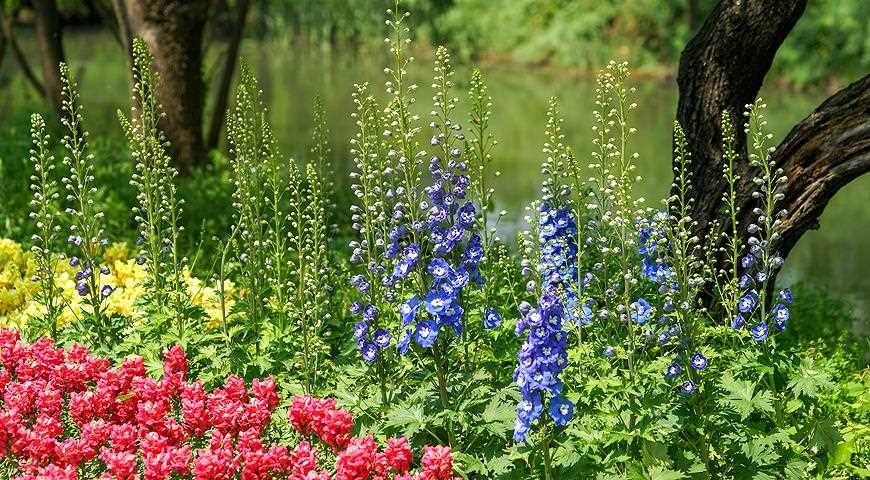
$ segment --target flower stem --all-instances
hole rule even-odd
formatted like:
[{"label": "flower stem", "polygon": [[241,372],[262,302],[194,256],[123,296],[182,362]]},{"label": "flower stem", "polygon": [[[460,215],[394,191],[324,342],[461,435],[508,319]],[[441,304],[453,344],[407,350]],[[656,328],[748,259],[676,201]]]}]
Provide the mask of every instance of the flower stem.
[{"label": "flower stem", "polygon": [[542,445],[544,465],[544,476],[545,480],[553,480],[552,469],[552,462],[550,446],[552,437],[550,433],[548,433],[546,439]]}]

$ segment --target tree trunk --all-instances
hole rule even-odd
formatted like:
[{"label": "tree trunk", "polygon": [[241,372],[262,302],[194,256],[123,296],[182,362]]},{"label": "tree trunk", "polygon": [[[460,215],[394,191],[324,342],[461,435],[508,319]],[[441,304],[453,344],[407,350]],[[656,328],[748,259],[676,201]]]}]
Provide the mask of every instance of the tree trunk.
[{"label": "tree trunk", "polygon": [[62,106],[62,85],[59,68],[60,63],[65,62],[62,38],[62,25],[60,16],[55,0],[32,0],[35,13],[35,28],[37,40],[41,56],[42,72],[42,83],[47,98],[59,115],[63,115]]},{"label": "tree trunk", "polygon": [[124,0],[111,0],[112,10],[116,21],[114,23],[115,27],[113,30],[117,33],[117,38],[123,49],[124,49],[130,72],[132,79],[133,55],[132,45],[133,41],[133,35],[131,29],[128,12]]},{"label": "tree trunk", "polygon": [[[681,55],[677,80],[679,91],[677,118],[685,132],[692,161],[690,165],[695,201],[692,215],[699,224],[700,233],[706,233],[712,220],[719,220],[724,228],[730,229],[730,220],[719,216],[720,200],[727,186],[722,176],[722,140],[720,120],[723,110],[735,120],[735,150],[746,159],[746,135],[742,127],[745,106],[754,101],[779,47],[805,10],[806,0],[764,0],[740,1],[722,0],[714,9],[701,28],[688,44]],[[735,167],[743,182],[743,200],[748,200],[752,175],[748,162],[741,162]]]},{"label": "tree trunk", "polygon": [[181,173],[189,173],[193,167],[206,163],[207,155],[203,138],[203,117],[205,88],[202,79],[203,35],[210,0],[126,0],[126,9],[132,33],[144,39],[155,59],[155,68],[161,79],[158,89],[158,96],[166,115],[162,127],[170,143]]},{"label": "tree trunk", "polygon": [[[741,229],[744,233],[755,202],[751,195],[754,172],[747,159],[746,135],[743,129],[745,105],[754,101],[779,47],[805,10],[806,0],[768,0],[736,1],[722,0],[682,53],[678,75],[679,95],[677,118],[685,131],[692,159],[691,168],[695,201],[692,214],[702,235],[708,233],[712,220],[730,231],[730,220],[719,211],[726,185],[722,175],[722,140],[720,120],[722,111],[729,112],[736,124],[736,150],[743,160],[736,165],[736,173],[741,177],[737,190]],[[845,184],[870,169],[870,76],[866,76],[832,96],[795,127],[775,150],[771,157],[789,179],[782,206],[789,211],[777,246],[784,259],[807,229],[818,227],[818,219],[831,197]]]},{"label": "tree trunk", "polygon": [[244,35],[244,31],[250,5],[250,0],[238,0],[238,11],[232,38],[230,39],[225,58],[225,64],[217,91],[215,105],[208,134],[207,149],[211,150],[218,147],[229,101],[231,85],[238,61],[239,52]]}]

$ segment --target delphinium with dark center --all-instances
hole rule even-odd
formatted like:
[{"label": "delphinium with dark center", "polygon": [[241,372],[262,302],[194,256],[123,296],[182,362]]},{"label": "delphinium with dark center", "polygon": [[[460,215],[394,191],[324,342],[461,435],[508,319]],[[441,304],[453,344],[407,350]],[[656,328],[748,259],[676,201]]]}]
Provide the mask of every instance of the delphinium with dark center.
[{"label": "delphinium with dark center", "polygon": [[87,309],[83,309],[82,314],[91,318],[93,322],[82,322],[82,326],[93,327],[97,342],[103,344],[109,340],[114,331],[109,319],[104,312],[104,301],[113,291],[113,287],[102,282],[101,277],[110,273],[107,266],[101,265],[104,248],[108,243],[102,223],[104,213],[96,209],[97,191],[94,174],[94,159],[92,154],[87,153],[87,133],[83,128],[83,113],[75,83],[66,64],[60,64],[62,84],[62,106],[64,114],[62,122],[67,131],[61,142],[67,151],[62,163],[69,169],[68,176],[61,178],[67,193],[66,200],[70,206],[66,208],[70,223],[68,241],[76,253],[69,257],[69,265],[79,269],[75,276],[77,294],[87,299]]},{"label": "delphinium with dark center", "polygon": [[517,323],[516,336],[526,335],[517,355],[518,365],[514,373],[514,379],[521,394],[514,426],[514,442],[525,442],[535,428],[540,429],[538,446],[542,452],[545,478],[552,479],[552,453],[551,443],[557,430],[567,424],[573,416],[574,404],[564,397],[564,387],[560,375],[568,364],[566,324],[571,320],[566,304],[576,304],[577,262],[577,227],[570,204],[570,189],[565,183],[565,173],[571,152],[564,146],[556,102],[551,99],[546,132],[548,139],[544,149],[545,159],[542,164],[543,182],[541,203],[529,208],[534,214],[527,217],[532,227],[524,241],[524,272],[528,278],[527,289],[537,297],[537,304],[533,306],[526,302],[520,305],[520,318]]},{"label": "delphinium with dark center", "polygon": [[422,349],[430,351],[434,362],[442,409],[450,408],[447,385],[451,360],[450,349],[457,344],[450,337],[466,341],[465,309],[469,307],[462,292],[470,284],[479,287],[485,283],[478,266],[485,256],[483,238],[476,230],[480,222],[475,200],[468,190],[471,182],[461,144],[465,137],[461,126],[451,118],[457,102],[452,95],[453,73],[446,48],[436,50],[432,120],[428,169],[431,178],[418,204],[422,219],[410,225],[410,230],[421,233],[419,242],[403,242],[401,237],[387,245],[387,255],[396,254],[392,278],[395,283],[406,282],[405,290],[410,292],[400,310],[402,314],[402,329],[399,339],[399,350],[404,356],[413,344]]},{"label": "delphinium with dark center", "polygon": [[58,319],[65,304],[60,289],[56,284],[56,272],[59,259],[53,248],[62,229],[58,223],[60,195],[54,171],[56,167],[55,159],[50,153],[50,137],[47,133],[44,119],[38,114],[32,114],[31,119],[31,133],[33,146],[30,152],[30,159],[34,166],[34,174],[31,178],[32,199],[30,203],[32,208],[30,216],[35,222],[36,232],[32,237],[33,244],[31,248],[36,263],[35,274],[31,280],[39,283],[40,288],[34,298],[42,307],[42,316],[32,319],[28,329],[38,335],[50,334],[52,338],[57,338],[58,328]]},{"label": "delphinium with dark center", "polygon": [[[475,132],[475,140],[483,135],[481,143],[467,144],[463,127],[452,118],[457,102],[453,95],[453,73],[446,48],[439,48],[435,54],[433,107],[426,148],[417,139],[422,132],[418,117],[409,110],[415,103],[416,86],[408,83],[406,67],[414,58],[405,56],[408,32],[404,22],[407,15],[390,9],[388,24],[392,30],[388,43],[393,58],[392,67],[386,67],[388,103],[380,113],[365,86],[358,86],[355,96],[359,132],[354,140],[354,155],[356,164],[354,192],[359,202],[352,210],[354,226],[362,238],[352,243],[352,262],[365,267],[350,279],[361,295],[350,307],[355,317],[354,336],[363,359],[378,370],[383,398],[387,399],[385,371],[392,359],[387,349],[393,346],[401,357],[414,352],[413,358],[421,366],[430,358],[434,367],[440,406],[444,411],[452,408],[448,387],[449,378],[460,364],[460,345],[467,344],[466,309],[475,308],[463,293],[469,285],[482,286],[485,281],[478,267],[485,256],[484,238],[480,235],[482,199],[474,195],[484,188],[482,180],[472,190],[472,176],[464,151],[477,146],[478,152],[470,155],[474,162],[476,180],[484,175],[492,144],[484,125]],[[486,304],[482,309],[484,321],[494,326],[500,323],[500,313]],[[485,87],[477,86],[477,94],[485,98]],[[488,116],[483,106],[477,115]],[[448,429],[450,441],[454,440],[452,430]]]},{"label": "delphinium with dark center", "polygon": [[[387,10],[387,24],[392,31],[387,41],[393,64],[384,69],[387,76],[386,89],[390,98],[382,109],[369,93],[367,84],[357,85],[354,95],[358,132],[353,141],[353,154],[357,169],[351,175],[355,182],[352,188],[359,203],[351,208],[353,225],[362,238],[352,243],[351,263],[360,264],[365,268],[350,279],[361,296],[351,304],[351,312],[357,319],[354,328],[354,338],[363,359],[377,370],[383,403],[387,401],[387,366],[391,359],[386,350],[396,342],[389,320],[397,308],[402,316],[411,315],[407,306],[396,307],[401,303],[403,280],[409,277],[420,279],[421,246],[425,225],[420,207],[422,155],[416,137],[421,129],[417,124],[420,118],[409,110],[415,102],[416,85],[408,83],[406,69],[414,58],[405,56],[409,32],[404,20],[409,15],[396,9]],[[403,334],[397,346],[400,351],[407,351],[411,337]],[[421,329],[422,338],[437,338],[434,331]],[[419,305],[415,305],[413,311],[415,316]]]},{"label": "delphinium with dark center", "polygon": [[184,341],[187,316],[190,306],[190,298],[182,274],[187,259],[180,256],[178,249],[178,237],[184,227],[179,224],[183,201],[177,197],[174,179],[177,173],[166,150],[168,143],[158,128],[158,122],[163,115],[156,97],[159,78],[153,67],[153,60],[142,39],[135,39],[133,46],[134,66],[133,113],[129,119],[119,110],[117,114],[129,143],[135,167],[131,183],[137,190],[137,205],[132,208],[139,228],[137,264],[144,264],[148,274],[147,288],[151,306],[160,308],[168,306],[175,328],[172,343]]},{"label": "delphinium with dark center", "polygon": [[732,328],[739,330],[747,328],[752,338],[759,343],[765,342],[773,333],[785,331],[790,315],[789,306],[793,300],[791,291],[787,288],[779,291],[774,298],[767,298],[772,290],[770,283],[783,263],[783,258],[777,254],[776,247],[787,211],[777,206],[783,197],[783,191],[788,181],[779,167],[774,171],[775,164],[770,155],[772,148],[766,144],[773,136],[765,131],[766,122],[763,111],[765,106],[760,98],[752,104],[747,105],[745,131],[751,142],[752,149],[749,156],[750,163],[759,170],[753,181],[756,188],[752,195],[759,202],[752,212],[755,218],[748,226],[748,248],[739,260],[739,275],[738,285],[742,294],[736,304],[737,313],[732,320]]}]

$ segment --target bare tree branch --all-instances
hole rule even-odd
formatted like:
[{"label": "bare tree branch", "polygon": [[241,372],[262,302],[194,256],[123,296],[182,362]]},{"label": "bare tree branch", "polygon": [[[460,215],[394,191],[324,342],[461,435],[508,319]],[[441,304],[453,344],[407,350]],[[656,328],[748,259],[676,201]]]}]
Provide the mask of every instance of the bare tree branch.
[{"label": "bare tree branch", "polygon": [[46,98],[46,91],[40,80],[34,73],[26,57],[19,46],[14,33],[11,17],[4,15],[0,11],[0,28],[2,28],[3,34],[7,41],[12,54],[28,81],[39,94],[39,95]]}]

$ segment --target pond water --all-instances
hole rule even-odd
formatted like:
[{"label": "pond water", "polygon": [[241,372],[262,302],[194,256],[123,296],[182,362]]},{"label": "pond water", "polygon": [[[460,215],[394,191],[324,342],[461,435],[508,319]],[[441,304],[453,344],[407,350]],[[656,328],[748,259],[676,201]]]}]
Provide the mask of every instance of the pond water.
[{"label": "pond water", "polygon": [[[591,136],[594,78],[514,67],[485,67],[493,105],[492,127],[500,142],[495,152],[495,167],[503,173],[495,183],[497,208],[509,211],[504,227],[508,230],[522,228],[523,207],[537,195],[547,97],[559,96],[565,121],[563,130],[579,157],[588,157],[592,149]],[[313,96],[319,93],[326,105],[336,166],[343,171],[348,170],[348,140],[353,134],[351,94],[354,82],[369,81],[376,93],[383,94],[383,55],[379,52],[345,54],[276,43],[250,42],[244,44],[243,55],[261,80],[276,132],[284,153],[304,158],[311,125],[310,114]],[[827,208],[820,221],[821,229],[807,233],[790,255],[779,281],[784,284],[803,282],[817,286],[848,300],[865,320],[870,301],[870,174],[844,187]],[[632,148],[640,153],[638,170],[645,180],[637,189],[654,207],[668,190],[671,180],[671,128],[676,102],[676,87],[673,81],[635,79],[638,98],[633,123],[639,131]],[[89,115],[92,133],[120,133],[114,118],[115,109],[126,104],[127,80],[120,48],[106,35],[78,34],[67,38],[67,50],[74,71],[78,71],[83,100]],[[769,124],[777,142],[827,96],[826,92],[793,93],[768,87],[762,94],[767,102]],[[422,57],[409,72],[419,86],[417,113],[426,121],[431,98],[430,61]],[[470,73],[467,67],[459,67],[456,77],[461,97]],[[210,68],[205,74],[212,79],[216,71]],[[460,107],[459,118],[468,118]]]}]

